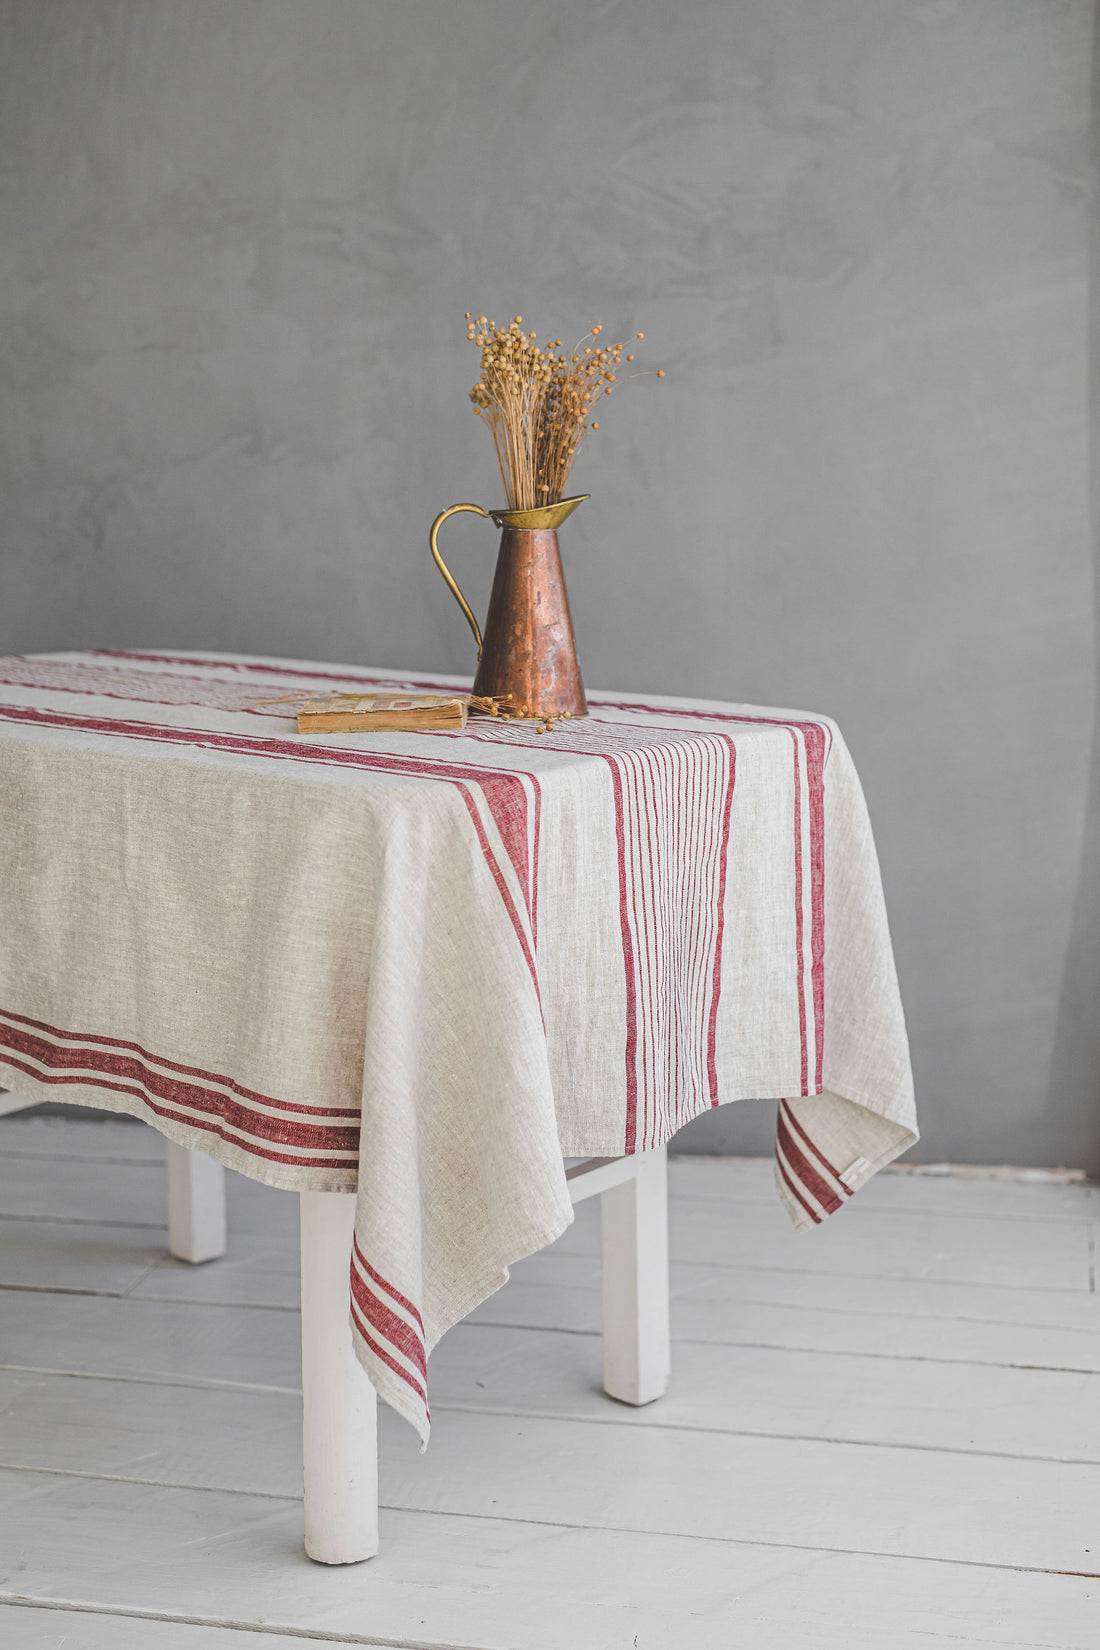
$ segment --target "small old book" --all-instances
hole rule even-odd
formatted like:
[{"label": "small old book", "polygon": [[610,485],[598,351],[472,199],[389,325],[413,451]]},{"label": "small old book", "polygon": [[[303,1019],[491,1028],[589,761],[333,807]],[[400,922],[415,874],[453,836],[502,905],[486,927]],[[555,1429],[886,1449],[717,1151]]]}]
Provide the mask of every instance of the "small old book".
[{"label": "small old book", "polygon": [[297,712],[298,732],[393,731],[407,729],[463,730],[466,726],[469,702],[463,698],[424,694],[367,693],[361,694],[342,694],[336,693],[308,699]]}]

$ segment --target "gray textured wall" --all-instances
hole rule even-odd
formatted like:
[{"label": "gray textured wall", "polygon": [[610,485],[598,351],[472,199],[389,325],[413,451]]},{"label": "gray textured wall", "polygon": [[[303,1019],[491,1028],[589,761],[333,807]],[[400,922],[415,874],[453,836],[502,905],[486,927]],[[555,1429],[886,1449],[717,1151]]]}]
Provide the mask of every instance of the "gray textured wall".
[{"label": "gray textured wall", "polygon": [[[5,477],[0,572],[0,651],[119,645],[209,647],[456,670],[472,668],[468,631],[426,556],[426,527],[457,497],[499,502],[490,444],[464,401],[477,364],[460,319],[467,308],[573,336],[598,317],[612,336],[645,330],[647,359],[668,369],[616,396],[575,477],[594,497],[562,534],[587,681],[819,708],[839,717],[863,774],[880,847],[925,1123],[925,1156],[1100,1164],[1100,901],[1085,875],[1090,740],[1095,696],[1087,402],[1090,21],[1087,0],[431,0],[0,0],[0,419]],[[765,1149],[763,1110],[736,1109],[693,1126],[697,1148]],[[455,522],[448,544],[483,605],[494,545],[480,523]]]}]

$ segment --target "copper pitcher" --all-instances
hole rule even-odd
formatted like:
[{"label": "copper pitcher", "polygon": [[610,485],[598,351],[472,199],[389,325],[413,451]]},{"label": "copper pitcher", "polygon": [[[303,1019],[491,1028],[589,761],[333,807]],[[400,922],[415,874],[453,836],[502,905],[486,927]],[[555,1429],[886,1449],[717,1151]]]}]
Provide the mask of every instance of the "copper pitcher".
[{"label": "copper pitcher", "polygon": [[[461,503],[447,508],[434,520],[430,535],[431,554],[465,615],[477,641],[479,664],[473,687],[474,694],[512,699],[511,713],[529,717],[585,716],[587,711],[557,538],[557,528],[588,495],[580,495],[538,509],[485,511],[475,504]],[[436,537],[444,520],[459,512],[473,512],[503,528],[484,634],[439,551]]]}]

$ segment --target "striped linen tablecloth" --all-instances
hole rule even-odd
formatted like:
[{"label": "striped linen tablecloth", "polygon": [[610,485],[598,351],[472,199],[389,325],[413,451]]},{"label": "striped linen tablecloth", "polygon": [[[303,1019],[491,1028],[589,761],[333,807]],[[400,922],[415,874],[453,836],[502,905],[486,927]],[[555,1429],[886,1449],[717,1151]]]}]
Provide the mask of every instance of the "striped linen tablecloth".
[{"label": "striped linen tablecloth", "polygon": [[273,1186],[358,1191],[349,1303],[357,1352],[380,1394],[428,1438],[427,1353],[444,1332],[505,1281],[509,1264],[554,1240],[572,1219],[561,1156],[626,1154],[660,1146],[691,1118],[725,1101],[779,1098],[775,1178],[796,1227],[818,1223],[917,1138],[908,1051],[874,847],[858,778],[837,727],[822,716],[648,696],[593,694],[590,716],[540,734],[533,725],[474,720],[464,732],[300,735],[285,708],[256,702],[300,689],[456,687],[456,681],[231,655],[103,651],[0,659],[0,1085],[138,1115],[175,1140]]}]

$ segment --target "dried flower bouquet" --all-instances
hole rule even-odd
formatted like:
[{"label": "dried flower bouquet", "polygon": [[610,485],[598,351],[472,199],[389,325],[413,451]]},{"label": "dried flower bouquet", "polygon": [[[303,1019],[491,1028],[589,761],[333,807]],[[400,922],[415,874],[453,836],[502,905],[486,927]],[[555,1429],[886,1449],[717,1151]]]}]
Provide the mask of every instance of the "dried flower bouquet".
[{"label": "dried flower bouquet", "polygon": [[591,415],[600,397],[612,394],[625,347],[623,343],[600,347],[596,342],[603,328],[597,323],[570,354],[563,353],[561,340],[551,340],[539,348],[534,332],[524,333],[520,315],[499,329],[493,321],[467,313],[467,339],[482,349],[482,375],[469,394],[475,411],[490,426],[509,509],[532,509],[561,501],[577,451],[587,430],[600,428]]}]

